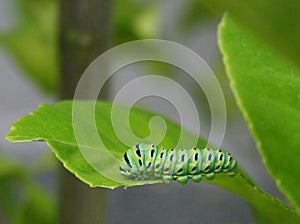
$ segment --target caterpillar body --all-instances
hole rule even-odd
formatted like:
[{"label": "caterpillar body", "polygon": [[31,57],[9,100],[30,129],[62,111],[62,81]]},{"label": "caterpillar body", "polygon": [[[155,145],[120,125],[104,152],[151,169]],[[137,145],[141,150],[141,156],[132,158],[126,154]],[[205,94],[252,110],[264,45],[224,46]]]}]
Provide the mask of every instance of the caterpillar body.
[{"label": "caterpillar body", "polygon": [[201,149],[197,148],[187,149],[173,149],[159,148],[155,145],[151,144],[137,144],[125,152],[120,165],[119,170],[121,174],[129,178],[137,180],[154,179],[162,179],[163,181],[168,183],[175,180],[182,184],[186,184],[190,178],[195,182],[200,182],[204,176],[210,180],[214,179],[216,173],[228,173],[229,176],[234,176],[237,172],[237,161],[229,153],[208,148]]}]

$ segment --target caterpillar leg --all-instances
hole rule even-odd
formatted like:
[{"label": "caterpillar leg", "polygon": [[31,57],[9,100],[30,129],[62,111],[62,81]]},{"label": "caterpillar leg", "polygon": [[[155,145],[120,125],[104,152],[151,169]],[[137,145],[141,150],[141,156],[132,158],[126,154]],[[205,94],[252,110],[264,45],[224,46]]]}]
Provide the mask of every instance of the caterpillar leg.
[{"label": "caterpillar leg", "polygon": [[173,177],[170,175],[163,175],[162,178],[164,182],[169,183],[172,181],[173,181]]},{"label": "caterpillar leg", "polygon": [[238,173],[235,171],[229,171],[228,174],[231,178],[232,177],[236,175]]},{"label": "caterpillar leg", "polygon": [[187,183],[189,178],[188,178],[187,174],[186,176],[178,176],[176,177],[176,181],[178,181],[178,183],[183,184],[183,185]]},{"label": "caterpillar leg", "polygon": [[206,178],[209,180],[213,180],[215,176],[215,174],[216,173],[213,172],[205,174]]},{"label": "caterpillar leg", "polygon": [[201,175],[203,174],[198,174],[200,175],[192,175],[190,178],[196,183],[202,182],[201,181],[203,176]]}]

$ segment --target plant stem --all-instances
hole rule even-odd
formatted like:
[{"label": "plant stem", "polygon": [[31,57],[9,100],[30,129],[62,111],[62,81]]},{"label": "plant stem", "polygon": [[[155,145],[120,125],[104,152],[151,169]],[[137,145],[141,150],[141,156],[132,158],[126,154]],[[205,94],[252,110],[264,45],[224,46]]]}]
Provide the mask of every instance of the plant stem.
[{"label": "plant stem", "polygon": [[[60,99],[72,99],[77,84],[82,74],[88,65],[99,55],[109,48],[111,39],[111,18],[112,0],[60,0],[60,34],[59,41],[61,59],[60,57],[61,86]],[[60,223],[66,224],[97,223],[105,223],[106,216],[105,190],[101,189],[93,189],[80,181],[72,174],[68,172],[65,168],[60,167],[59,172],[60,210]],[[101,97],[106,98],[107,92]]]}]

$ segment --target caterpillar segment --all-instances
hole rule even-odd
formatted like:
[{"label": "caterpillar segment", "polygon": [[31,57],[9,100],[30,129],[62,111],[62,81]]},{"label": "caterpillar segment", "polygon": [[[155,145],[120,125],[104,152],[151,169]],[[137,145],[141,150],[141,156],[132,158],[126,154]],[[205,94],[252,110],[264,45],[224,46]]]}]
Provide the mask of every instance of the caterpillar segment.
[{"label": "caterpillar segment", "polygon": [[226,173],[230,176],[234,176],[237,172],[237,162],[229,153],[219,150],[215,150],[208,148],[201,149],[197,148],[187,149],[173,149],[159,148],[155,145],[151,144],[137,144],[125,152],[119,168],[120,173],[126,177],[137,180],[152,179],[162,179],[163,181],[168,183],[174,180],[182,184],[186,184],[190,179],[197,183],[201,182],[204,176],[210,180],[214,179],[215,175],[222,172]]}]

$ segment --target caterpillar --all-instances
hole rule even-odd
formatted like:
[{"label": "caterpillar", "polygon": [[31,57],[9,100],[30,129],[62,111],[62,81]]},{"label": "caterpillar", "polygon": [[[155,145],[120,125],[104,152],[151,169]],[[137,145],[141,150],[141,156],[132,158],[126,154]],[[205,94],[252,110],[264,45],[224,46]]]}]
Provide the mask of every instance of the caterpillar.
[{"label": "caterpillar", "polygon": [[161,179],[165,182],[168,183],[174,180],[179,182],[181,184],[186,184],[190,178],[195,182],[198,183],[202,180],[203,176],[210,180],[214,179],[216,173],[220,173],[221,172],[226,173],[230,176],[234,176],[237,172],[237,161],[229,153],[208,148],[201,149],[197,148],[187,149],[173,149],[159,148],[153,144],[137,144],[125,152],[119,167],[119,172],[126,177],[136,180]]}]

